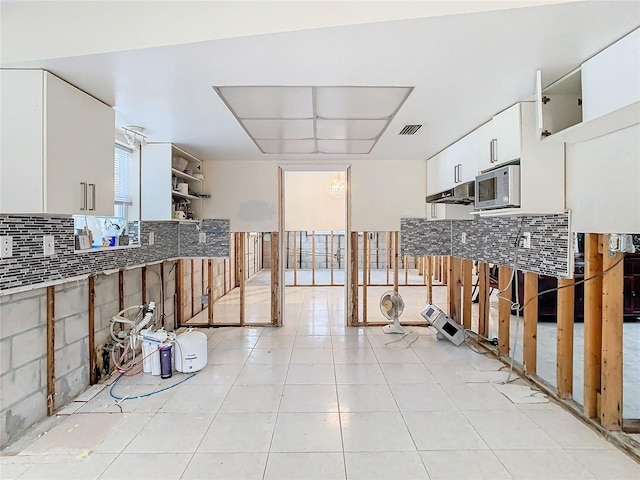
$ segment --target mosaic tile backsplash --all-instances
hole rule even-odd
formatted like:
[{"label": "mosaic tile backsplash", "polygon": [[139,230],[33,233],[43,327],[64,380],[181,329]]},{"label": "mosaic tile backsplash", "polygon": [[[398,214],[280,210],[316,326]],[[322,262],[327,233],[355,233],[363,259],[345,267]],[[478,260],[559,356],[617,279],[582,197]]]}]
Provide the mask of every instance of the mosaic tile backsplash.
[{"label": "mosaic tile backsplash", "polygon": [[[230,229],[229,220],[203,220],[202,229],[206,234],[206,244],[199,243],[199,232],[194,224],[181,224],[177,222],[141,222],[139,234],[142,244],[138,247],[108,250],[75,252],[74,219],[70,216],[0,216],[0,236],[11,236],[13,240],[13,257],[0,259],[0,290],[4,290],[132,266],[178,257],[228,257],[230,249]],[[55,252],[53,256],[44,256],[42,238],[45,234],[54,236]],[[154,232],[154,245],[149,245],[149,232]]]},{"label": "mosaic tile backsplash", "polygon": [[[468,221],[430,221],[420,218],[407,218],[401,220],[402,253],[408,255],[449,255],[507,266],[513,266],[516,255],[519,269],[544,275],[564,278],[569,276],[572,247],[568,214],[555,215],[512,217],[483,217]],[[516,248],[516,238],[523,232],[531,233],[531,249]],[[462,243],[463,232],[466,238],[466,243]]]}]

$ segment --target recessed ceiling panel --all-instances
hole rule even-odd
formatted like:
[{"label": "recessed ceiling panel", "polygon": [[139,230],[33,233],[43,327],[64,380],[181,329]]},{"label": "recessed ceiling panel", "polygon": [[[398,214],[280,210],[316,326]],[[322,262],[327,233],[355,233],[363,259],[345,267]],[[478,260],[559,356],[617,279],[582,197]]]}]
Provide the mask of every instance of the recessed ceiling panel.
[{"label": "recessed ceiling panel", "polygon": [[316,113],[318,117],[338,119],[377,119],[388,118],[395,114],[410,93],[411,88],[407,87],[316,87]]},{"label": "recessed ceiling panel", "polygon": [[229,86],[227,87],[214,87],[237,118],[244,119],[276,119],[313,118],[312,87],[258,86]]},{"label": "recessed ceiling panel", "polygon": [[318,140],[318,153],[337,154],[369,154],[375,143],[375,140]]},{"label": "recessed ceiling panel", "polygon": [[289,140],[274,140],[262,139],[260,140],[255,140],[259,146],[263,153],[276,154],[310,154],[315,153],[315,139]]},{"label": "recessed ceiling panel", "polygon": [[313,119],[299,120],[263,120],[249,119],[241,121],[250,136],[255,139],[306,139],[314,137],[314,132]]},{"label": "recessed ceiling panel", "polygon": [[319,139],[373,139],[379,136],[388,123],[388,120],[345,120],[323,119],[321,118],[316,120],[316,134]]}]

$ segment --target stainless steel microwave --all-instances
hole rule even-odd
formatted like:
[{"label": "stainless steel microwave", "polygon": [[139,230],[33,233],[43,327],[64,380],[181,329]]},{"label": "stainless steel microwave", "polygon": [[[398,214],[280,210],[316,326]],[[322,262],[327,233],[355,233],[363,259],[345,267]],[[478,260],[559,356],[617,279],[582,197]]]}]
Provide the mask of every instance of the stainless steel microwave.
[{"label": "stainless steel microwave", "polygon": [[475,209],[480,210],[500,208],[516,207],[520,206],[520,165],[508,165],[480,175],[475,178]]}]

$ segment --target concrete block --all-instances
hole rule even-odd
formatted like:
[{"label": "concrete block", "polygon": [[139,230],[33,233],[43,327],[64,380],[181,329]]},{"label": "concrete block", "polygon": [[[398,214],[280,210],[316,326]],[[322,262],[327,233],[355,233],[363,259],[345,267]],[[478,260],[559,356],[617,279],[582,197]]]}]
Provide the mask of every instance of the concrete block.
[{"label": "concrete block", "polygon": [[110,323],[112,317],[119,313],[119,302],[120,301],[116,300],[103,305],[96,310],[95,325],[96,330],[100,330],[109,327]]},{"label": "concrete block", "polygon": [[11,338],[7,339],[0,340],[0,375],[3,375],[8,372],[11,368]]},{"label": "concrete block", "polygon": [[73,282],[65,284],[56,287],[55,295],[55,316],[57,320],[81,313],[86,313],[88,310],[88,282],[84,280],[79,282]]},{"label": "concrete block", "polygon": [[71,316],[64,320],[65,336],[65,344],[71,344],[83,338],[88,338],[88,313]]},{"label": "concrete block", "polygon": [[[0,338],[5,338],[34,328],[41,324],[46,323],[46,310],[41,312],[39,296],[21,297],[18,295],[9,295],[5,297],[0,297],[1,301],[0,306]],[[16,299],[11,301],[12,296]]]},{"label": "concrete block", "polygon": [[66,344],[65,339],[65,324],[64,319],[60,319],[55,322],[54,339],[54,344],[55,350],[63,349]]},{"label": "concrete block", "polygon": [[37,360],[11,371],[0,377],[0,404],[3,408],[8,407],[43,388],[42,382],[46,375],[46,371],[42,372],[42,365],[46,369],[46,362],[42,362]]},{"label": "concrete block", "polygon": [[38,327],[29,331],[11,337],[12,345],[12,360],[11,367],[14,369],[26,364],[46,355],[46,327]]},{"label": "concrete block", "polygon": [[97,345],[104,344],[108,343],[112,341],[110,333],[110,330],[107,328],[95,332],[95,344]]},{"label": "concrete block", "polygon": [[124,292],[125,296],[129,296],[141,292],[141,268],[130,270],[125,271],[124,276]]},{"label": "concrete block", "polygon": [[23,433],[34,424],[46,417],[46,388],[38,391],[23,399],[18,403],[5,407],[4,404],[0,414],[0,424],[1,432],[0,437],[2,441],[1,447],[5,447]]},{"label": "concrete block", "polygon": [[88,340],[80,340],[65,347],[55,352],[55,377],[59,379],[74,370],[85,364],[88,364]]},{"label": "concrete block", "polygon": [[119,296],[119,274],[116,273],[108,275],[100,275],[95,278],[95,303],[96,307],[104,305],[114,301],[118,302]]},{"label": "concrete block", "polygon": [[62,407],[68,403],[74,398],[85,390],[89,385],[89,378],[88,365],[82,365],[82,366],[72,371],[60,378],[56,379],[56,395],[54,405],[56,409]]},{"label": "concrete block", "polygon": [[[142,303],[141,292],[136,292],[138,293],[126,296],[125,295],[124,303],[124,307],[127,308],[133,306],[139,305]],[[126,316],[130,316],[129,314]]]}]

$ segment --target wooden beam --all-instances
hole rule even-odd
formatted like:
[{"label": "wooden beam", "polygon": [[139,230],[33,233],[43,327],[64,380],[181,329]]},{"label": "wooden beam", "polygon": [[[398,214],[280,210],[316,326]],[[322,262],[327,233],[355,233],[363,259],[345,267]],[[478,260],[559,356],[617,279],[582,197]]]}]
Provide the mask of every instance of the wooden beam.
[{"label": "wooden beam", "polygon": [[510,343],[510,338],[511,290],[508,286],[512,272],[511,268],[503,266],[499,266],[499,291],[503,291],[502,292],[498,301],[498,321],[498,347],[499,355],[509,355]]},{"label": "wooden beam", "polygon": [[397,295],[398,291],[398,275],[399,253],[399,232],[395,230],[394,235],[394,291]]},{"label": "wooden beam", "polygon": [[[601,398],[601,423],[606,429],[616,431],[621,429],[622,423],[622,370],[623,328],[623,262],[624,254],[618,253],[613,256],[607,253],[603,253],[603,271],[606,272],[602,279],[602,345]],[[608,245],[608,235],[604,236],[604,245]]]},{"label": "wooden beam", "polygon": [[280,251],[279,244],[279,232],[271,232],[271,321],[273,325],[282,326],[282,321],[279,290],[280,288],[280,259],[279,255]]},{"label": "wooden beam", "polygon": [[484,262],[479,262],[479,312],[478,333],[483,336],[487,336],[489,328],[489,265]]},{"label": "wooden beam", "polygon": [[367,286],[368,278],[367,280],[368,258],[368,234],[365,230],[363,233],[363,279],[362,283],[363,287],[363,312],[362,321],[364,325],[367,325]]},{"label": "wooden beam", "polygon": [[462,316],[461,305],[462,293],[461,288],[462,284],[461,259],[456,257],[449,257],[447,264],[449,281],[447,286],[448,304],[449,316],[457,323],[462,324]]},{"label": "wooden beam", "polygon": [[55,287],[50,285],[47,289],[47,378],[47,415],[50,416],[54,414],[55,408],[55,321]]},{"label": "wooden beam", "polygon": [[[165,284],[165,265],[164,261],[160,263],[160,289],[161,295],[166,295]],[[166,318],[165,313],[165,298],[161,298],[161,311],[163,315],[161,319],[161,327],[165,327]]]},{"label": "wooden beam", "polygon": [[386,232],[386,251],[387,255],[386,268],[386,284],[390,284],[390,278],[391,256],[391,232]]},{"label": "wooden beam", "polygon": [[330,236],[330,255],[331,259],[330,270],[330,284],[333,285],[334,283],[334,233],[335,232],[331,231]]},{"label": "wooden beam", "polygon": [[239,290],[240,312],[240,326],[244,326],[245,320],[245,265],[244,261],[245,253],[245,233],[241,232],[239,235],[239,258],[243,260],[239,264],[239,284],[240,292]]},{"label": "wooden beam", "polygon": [[351,232],[351,256],[350,260],[351,274],[351,309],[350,326],[355,326],[359,323],[358,292],[358,232]]},{"label": "wooden beam", "polygon": [[329,249],[328,238],[325,234],[324,236],[325,242],[324,240],[325,246],[325,269],[328,269],[329,267]]},{"label": "wooden beam", "polygon": [[575,281],[572,279],[558,279],[557,315],[557,388],[559,397],[565,399],[571,398],[573,393],[573,348],[574,326]]},{"label": "wooden beam", "polygon": [[214,306],[215,284],[215,269],[214,260],[210,258],[208,261],[207,273],[208,275],[208,286],[207,290],[208,308],[208,324],[213,326],[214,322]]},{"label": "wooden beam", "polygon": [[293,232],[293,264],[294,262],[293,269],[294,269],[293,276],[293,285],[296,286],[297,284],[297,237],[296,232]]},{"label": "wooden beam", "polygon": [[602,314],[602,276],[597,276],[602,274],[603,257],[598,250],[601,235],[595,234],[585,234],[585,257],[584,278],[594,278],[584,283],[584,414],[589,418],[598,418],[598,396],[600,392],[601,384]]},{"label": "wooden beam", "polygon": [[473,261],[469,259],[464,259],[462,262],[462,277],[463,291],[462,322],[463,328],[467,329],[471,328],[472,293],[473,285],[472,277]]},{"label": "wooden beam", "polygon": [[181,258],[177,261],[176,272],[176,288],[177,302],[176,321],[176,328],[180,327],[186,319],[184,317],[184,309],[185,305],[184,292],[184,262]]},{"label": "wooden beam", "polygon": [[147,303],[147,268],[148,267],[144,266],[141,269],[141,277],[142,303],[145,304]]},{"label": "wooden beam", "polygon": [[405,277],[405,285],[408,285],[408,279],[409,263],[409,259],[407,255],[404,255],[403,258],[404,269]]},{"label": "wooden beam", "polygon": [[525,272],[524,285],[524,296],[523,303],[524,307],[523,350],[523,368],[525,373],[529,375],[535,375],[537,371],[537,334],[538,312],[538,274],[530,272]]},{"label": "wooden beam", "polygon": [[118,292],[119,298],[119,311],[121,311],[125,308],[124,305],[124,272],[123,270],[119,270],[118,275],[118,279],[119,283],[118,288],[119,288]]},{"label": "wooden beam", "polygon": [[427,302],[432,303],[433,301],[433,288],[432,290],[433,282],[432,267],[433,261],[433,257],[428,256],[430,257],[426,257],[426,263],[425,276],[427,280]]},{"label": "wooden beam", "polygon": [[315,238],[315,231],[312,231],[312,266],[311,264],[312,270],[312,285],[315,285],[315,247],[316,243]]},{"label": "wooden beam", "polygon": [[88,337],[89,359],[89,369],[90,385],[97,384],[96,363],[95,329],[95,277],[91,275],[88,279]]}]

